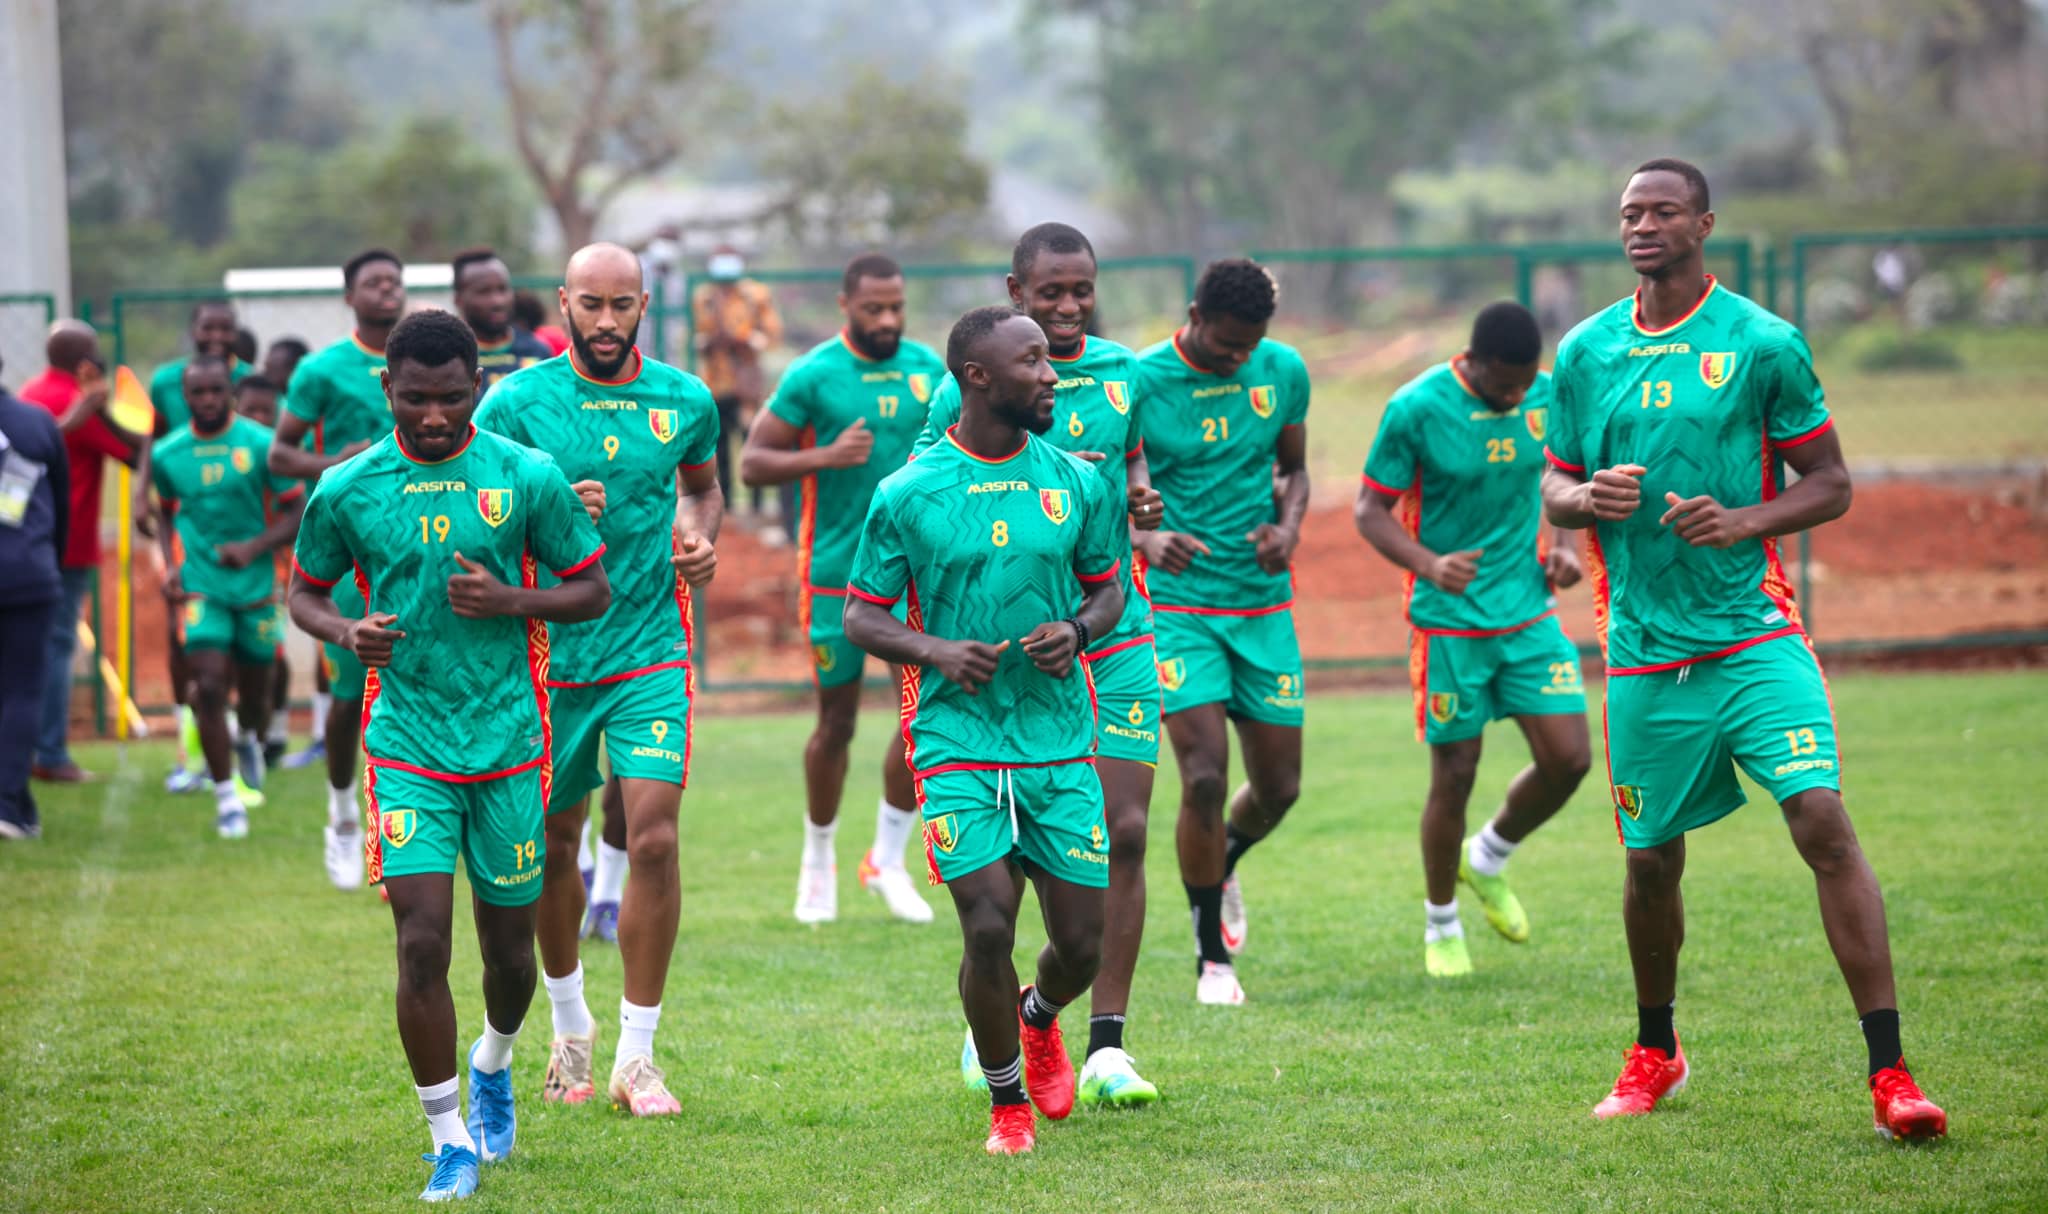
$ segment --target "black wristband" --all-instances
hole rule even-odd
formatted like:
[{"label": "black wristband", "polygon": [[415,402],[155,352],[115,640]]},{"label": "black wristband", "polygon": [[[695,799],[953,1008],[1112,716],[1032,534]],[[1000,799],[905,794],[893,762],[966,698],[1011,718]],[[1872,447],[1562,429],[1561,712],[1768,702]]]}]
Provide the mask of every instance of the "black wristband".
[{"label": "black wristband", "polygon": [[1077,635],[1076,657],[1085,655],[1090,637],[1089,630],[1083,621],[1077,615],[1066,618],[1065,622],[1073,626]]}]

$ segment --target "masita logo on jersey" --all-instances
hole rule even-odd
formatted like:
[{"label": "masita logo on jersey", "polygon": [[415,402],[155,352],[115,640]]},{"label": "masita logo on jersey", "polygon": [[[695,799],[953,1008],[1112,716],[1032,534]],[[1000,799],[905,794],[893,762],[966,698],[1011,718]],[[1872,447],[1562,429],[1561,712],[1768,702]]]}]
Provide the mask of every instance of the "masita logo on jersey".
[{"label": "masita logo on jersey", "polygon": [[1524,418],[1526,427],[1531,437],[1538,442],[1545,440],[1547,431],[1547,408],[1537,408],[1524,412]]},{"label": "masita logo on jersey", "polygon": [[1702,353],[1700,357],[1700,375],[1702,380],[1709,389],[1718,389],[1726,383],[1731,374],[1736,358],[1735,353]]},{"label": "masita logo on jersey", "polygon": [[509,489],[497,489],[479,488],[477,495],[477,503],[481,517],[491,526],[496,527],[502,524],[509,516],[513,492]]},{"label": "masita logo on jersey", "polygon": [[1123,381],[1103,381],[1102,386],[1106,399],[1119,415],[1129,414],[1129,392],[1128,383]]},{"label": "masita logo on jersey", "polygon": [[1275,388],[1269,384],[1252,388],[1249,395],[1249,401],[1255,413],[1261,418],[1271,418],[1275,407]]},{"label": "masita logo on jersey", "polygon": [[1070,493],[1063,489],[1040,489],[1039,494],[1041,508],[1048,519],[1056,525],[1063,524],[1070,515]]},{"label": "masita logo on jersey", "polygon": [[671,441],[677,433],[677,411],[666,409],[652,409],[647,411],[647,415],[650,431],[661,442],[665,444]]},{"label": "masita logo on jersey", "polygon": [[925,373],[913,373],[907,376],[907,386],[920,405],[929,402],[932,387],[931,376]]}]

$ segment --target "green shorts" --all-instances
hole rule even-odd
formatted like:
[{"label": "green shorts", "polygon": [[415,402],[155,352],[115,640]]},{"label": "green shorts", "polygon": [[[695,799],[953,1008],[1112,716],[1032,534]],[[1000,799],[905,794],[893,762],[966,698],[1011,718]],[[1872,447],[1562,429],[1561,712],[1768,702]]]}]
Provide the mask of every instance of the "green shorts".
[{"label": "green shorts", "polygon": [[[807,634],[811,649],[815,684],[821,688],[857,683],[862,679],[868,654],[845,638],[842,621],[846,599],[843,593],[829,594],[812,590],[806,592],[809,597]],[[891,611],[899,622],[906,618],[907,604],[900,600]]]},{"label": "green shorts", "polygon": [[1298,728],[1304,723],[1302,662],[1290,607],[1257,615],[1214,615],[1182,611],[1155,605],[1155,639],[1165,715],[1213,703],[1225,703],[1230,717]]},{"label": "green shorts", "polygon": [[1074,761],[1037,767],[949,770],[924,777],[919,787],[925,849],[932,882],[941,884],[1013,857],[1053,877],[1080,886],[1107,888],[1109,847],[1100,782],[1092,762]]},{"label": "green shorts", "polygon": [[1416,631],[1411,634],[1410,665],[1418,738],[1433,745],[1479,738],[1490,721],[1528,715],[1585,714],[1585,699],[1577,651],[1554,616],[1548,616],[1518,630],[1490,636],[1474,637]]},{"label": "green shorts", "polygon": [[[345,647],[322,643],[322,659],[331,697],[336,700],[359,701],[363,700],[367,670],[355,655]],[[353,577],[344,577],[331,589],[332,601],[344,619],[363,618],[367,612],[365,601]]]},{"label": "green shorts", "polygon": [[1153,637],[1143,636],[1099,651],[1086,662],[1096,710],[1098,757],[1156,765],[1160,749],[1161,709],[1160,678]]},{"label": "green shorts", "polygon": [[525,906],[538,898],[542,890],[545,852],[540,766],[535,766],[508,776],[465,782],[431,777],[387,766],[371,766],[365,776],[367,878],[372,885],[395,875],[454,874],[458,852],[467,868],[471,887],[477,898],[492,905]]},{"label": "green shorts", "polygon": [[240,608],[201,598],[187,600],[182,618],[181,644],[186,651],[227,651],[237,663],[262,664],[274,661],[283,633],[277,605],[269,600]]},{"label": "green shorts", "polygon": [[1724,817],[1746,801],[1734,770],[1737,763],[1779,803],[1809,788],[1840,789],[1836,730],[1824,675],[1804,636],[1790,635],[1676,669],[1609,677],[1605,709],[1610,777],[1620,840],[1631,848],[1653,847]]},{"label": "green shorts", "polygon": [[587,686],[553,687],[550,692],[553,774],[548,810],[552,814],[575,806],[605,782],[597,761],[602,748],[611,774],[624,779],[646,779],[686,787],[691,747],[692,674],[688,667],[671,667],[615,682]]}]

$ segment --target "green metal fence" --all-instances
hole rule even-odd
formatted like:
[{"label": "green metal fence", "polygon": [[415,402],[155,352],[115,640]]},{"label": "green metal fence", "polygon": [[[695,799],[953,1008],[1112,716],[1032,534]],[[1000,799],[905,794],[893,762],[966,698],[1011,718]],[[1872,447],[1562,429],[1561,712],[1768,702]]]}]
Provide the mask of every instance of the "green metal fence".
[{"label": "green metal fence", "polygon": [[12,390],[42,371],[45,331],[56,318],[55,296],[49,293],[26,292],[22,293],[0,293],[0,360],[4,360],[4,366],[0,366],[0,383]]}]

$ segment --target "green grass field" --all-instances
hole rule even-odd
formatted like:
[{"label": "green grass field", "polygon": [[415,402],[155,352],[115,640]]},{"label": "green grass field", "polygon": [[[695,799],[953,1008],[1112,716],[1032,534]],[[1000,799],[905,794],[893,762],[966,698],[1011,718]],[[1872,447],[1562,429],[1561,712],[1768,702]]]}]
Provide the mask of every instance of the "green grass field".
[{"label": "green grass field", "polygon": [[[872,792],[857,779],[841,839],[842,921],[813,932],[788,917],[800,836],[795,754],[808,724],[795,716],[731,717],[702,724],[683,822],[685,917],[659,1046],[686,1114],[649,1124],[597,1107],[544,1110],[537,1097],[549,1033],[541,994],[514,1064],[523,1115],[517,1154],[486,1171],[475,1209],[1093,1209],[1401,1208],[1459,1210],[2041,1209],[2048,1205],[2048,1095],[2038,1057],[2048,1018],[2048,833],[2039,806],[2048,676],[1852,674],[1837,681],[1853,812],[1888,895],[1910,1060],[1952,1119],[1951,1139],[1928,1149],[1897,1149],[1872,1135],[1860,1035],[1823,939],[1809,880],[1773,808],[1756,804],[1693,840],[1679,1022],[1695,1067],[1690,1088],[1654,1117],[1622,1125],[1591,1121],[1635,1026],[1618,907],[1622,862],[1598,775],[1511,869],[1536,925],[1531,944],[1507,946],[1467,907],[1477,975],[1455,987],[1424,979],[1414,821],[1426,770],[1402,694],[1319,696],[1311,706],[1304,797],[1286,826],[1242,870],[1251,919],[1242,1009],[1196,1006],[1187,918],[1171,854],[1175,780],[1162,771],[1151,836],[1153,901],[1127,1044],[1166,1098],[1150,1110],[1042,1124],[1037,1154],[1012,1161],[982,1155],[987,1103],[958,1084],[957,934],[894,924],[852,882],[870,828]],[[47,839],[0,850],[0,904],[10,929],[0,959],[0,1208],[28,1210],[403,1209],[425,1180],[425,1131],[391,1020],[391,926],[374,893],[335,894],[321,876],[317,782],[303,772],[279,778],[246,843],[215,840],[208,799],[162,795],[163,749],[88,746],[81,757],[115,780],[44,795]],[[616,952],[593,948],[586,961],[608,1066],[619,980]],[[453,977],[466,1040],[480,1029],[477,963],[461,916]],[[1507,729],[1496,731],[1476,801],[1487,813],[1522,754]],[[1065,1017],[1077,1061],[1087,1030],[1079,1006]],[[858,746],[879,748],[874,716]]]}]

